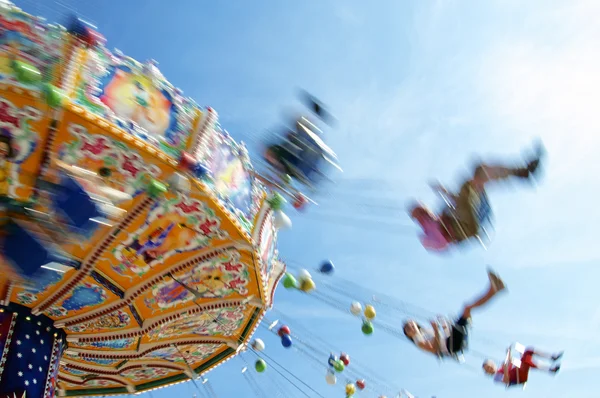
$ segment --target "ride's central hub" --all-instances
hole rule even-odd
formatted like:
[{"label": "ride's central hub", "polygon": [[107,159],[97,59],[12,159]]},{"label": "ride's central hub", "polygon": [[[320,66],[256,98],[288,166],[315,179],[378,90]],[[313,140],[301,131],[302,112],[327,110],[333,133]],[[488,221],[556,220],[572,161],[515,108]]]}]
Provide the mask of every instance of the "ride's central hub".
[{"label": "ride's central hub", "polygon": [[59,367],[59,363],[65,344],[65,337],[63,332],[53,327],[53,321],[44,315],[36,316],[32,315],[26,307],[12,305],[8,307],[0,307],[0,397],[14,397],[15,393],[17,397],[50,398],[56,395]]}]

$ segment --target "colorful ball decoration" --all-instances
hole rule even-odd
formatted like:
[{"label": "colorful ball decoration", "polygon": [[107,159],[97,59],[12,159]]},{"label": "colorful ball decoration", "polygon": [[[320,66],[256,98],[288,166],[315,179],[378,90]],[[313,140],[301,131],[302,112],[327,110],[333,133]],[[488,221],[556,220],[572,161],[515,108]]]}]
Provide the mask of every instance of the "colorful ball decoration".
[{"label": "colorful ball decoration", "polygon": [[333,263],[330,261],[328,260],[324,262],[319,269],[320,272],[324,274],[332,274],[334,271],[335,267]]},{"label": "colorful ball decoration", "polygon": [[255,363],[255,370],[259,373],[261,373],[265,371],[267,367],[267,366],[266,362],[262,359],[258,359]]},{"label": "colorful ball decoration", "polygon": [[179,168],[187,171],[191,171],[193,170],[197,163],[196,159],[190,153],[183,151],[182,151],[180,155]]},{"label": "colorful ball decoration", "polygon": [[179,161],[179,168],[186,171],[191,173],[195,178],[201,179],[209,173],[209,169],[200,162],[192,155],[186,152],[182,152]]},{"label": "colorful ball decoration", "polygon": [[298,278],[300,281],[307,280],[312,280],[312,277],[308,270],[304,269],[301,269],[298,274]]},{"label": "colorful ball decoration", "polygon": [[259,352],[264,350],[265,349],[265,345],[263,341],[261,339],[257,338],[252,342],[251,346],[254,350]]},{"label": "colorful ball decoration", "polygon": [[345,368],[345,367],[342,361],[338,360],[336,360],[333,366],[336,372],[343,372]]},{"label": "colorful ball decoration", "polygon": [[301,282],[300,289],[301,290],[306,293],[308,293],[312,291],[317,287],[312,279],[306,279]]},{"label": "colorful ball decoration", "polygon": [[366,386],[365,380],[361,379],[356,381],[356,385],[359,390],[364,390]]},{"label": "colorful ball decoration", "polygon": [[343,352],[340,356],[339,360],[346,366],[348,366],[350,363],[350,358],[348,354],[344,353]]},{"label": "colorful ball decoration", "polygon": [[356,389],[354,385],[355,384],[348,383],[345,388],[346,394],[347,396],[351,396],[355,394],[356,393]]},{"label": "colorful ball decoration", "polygon": [[18,81],[25,84],[36,84],[40,83],[42,79],[42,75],[39,69],[33,65],[22,61],[13,60],[11,64],[13,70]]},{"label": "colorful ball decoration", "polygon": [[367,335],[371,335],[374,331],[374,329],[373,324],[369,321],[365,320],[362,325],[361,331],[362,329],[363,334]]},{"label": "colorful ball decoration", "polygon": [[274,192],[272,196],[267,200],[270,206],[274,211],[281,210],[286,202],[285,198],[280,194],[278,192]]},{"label": "colorful ball decoration", "polygon": [[326,375],[326,380],[327,384],[331,385],[335,385],[337,383],[337,379],[334,373],[330,372],[329,371]]},{"label": "colorful ball decoration", "polygon": [[307,293],[315,289],[316,287],[311,275],[306,269],[303,269],[299,271],[298,275],[298,279],[300,282],[300,288],[303,292]]},{"label": "colorful ball decoration", "polygon": [[169,177],[168,182],[169,187],[178,192],[181,192],[185,194],[189,194],[191,190],[191,184],[189,179],[180,173],[176,172]]},{"label": "colorful ball decoration", "polygon": [[303,194],[299,193],[300,194],[295,195],[294,199],[293,206],[296,210],[300,211],[304,209],[308,201],[306,197]]},{"label": "colorful ball decoration", "polygon": [[147,191],[148,195],[153,198],[157,198],[158,196],[163,194],[167,192],[167,186],[161,182],[153,178],[149,185]]},{"label": "colorful ball decoration", "polygon": [[282,337],[285,335],[290,335],[291,333],[291,331],[289,327],[285,325],[282,325],[278,330],[278,334],[281,338]]},{"label": "colorful ball decoration", "polygon": [[334,367],[336,362],[339,360],[334,354],[330,354],[328,361],[328,363],[330,367]]},{"label": "colorful ball decoration", "polygon": [[298,283],[296,279],[292,274],[288,273],[286,273],[284,278],[283,281],[283,286],[287,289],[298,288]]},{"label": "colorful ball decoration", "polygon": [[292,339],[289,335],[285,335],[281,337],[281,342],[283,347],[288,348],[290,348],[292,345]]},{"label": "colorful ball decoration", "polygon": [[67,31],[82,41],[85,45],[89,46],[93,46],[105,40],[99,33],[92,29],[90,25],[82,20],[73,16]]},{"label": "colorful ball decoration", "polygon": [[196,163],[192,170],[191,170],[193,174],[197,179],[201,179],[207,175],[209,171],[208,168],[199,162],[197,163]]},{"label": "colorful ball decoration", "polygon": [[292,226],[292,222],[290,218],[281,210],[275,210],[274,213],[273,224],[276,229],[281,230],[290,229]]},{"label": "colorful ball decoration", "polygon": [[350,311],[353,315],[358,316],[362,313],[363,309],[362,310],[362,305],[358,302],[353,302],[350,307]]},{"label": "colorful ball decoration", "polygon": [[52,84],[46,83],[43,87],[44,96],[47,104],[53,108],[58,108],[62,106],[65,98],[65,95],[63,91]]},{"label": "colorful ball decoration", "polygon": [[376,313],[375,309],[372,305],[368,305],[365,307],[364,314],[365,318],[369,319],[367,320],[372,320],[376,317]]}]

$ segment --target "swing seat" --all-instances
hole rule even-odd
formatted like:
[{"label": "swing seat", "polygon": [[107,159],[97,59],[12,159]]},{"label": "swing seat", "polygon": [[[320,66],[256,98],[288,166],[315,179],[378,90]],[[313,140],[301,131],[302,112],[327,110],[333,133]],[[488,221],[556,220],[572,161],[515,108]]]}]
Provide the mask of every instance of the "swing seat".
[{"label": "swing seat", "polygon": [[478,236],[486,235],[485,236],[489,242],[490,236],[488,230],[492,228],[493,214],[492,210],[487,193],[483,192],[474,199],[472,205],[479,225],[479,229]]},{"label": "swing seat", "polygon": [[523,345],[517,342],[513,344],[513,349],[521,354],[524,354],[526,347]]},{"label": "swing seat", "polygon": [[447,209],[453,221],[450,225],[444,225],[444,228],[448,231],[451,236],[460,237],[457,241],[462,242],[465,237],[475,237],[484,248],[491,240],[490,232],[493,227],[493,214],[489,199],[485,192],[477,194],[473,192],[470,199],[470,204],[475,216],[477,224],[477,232],[473,235],[469,235],[463,230],[460,218],[457,215],[455,207],[445,192],[439,192],[445,204],[445,209]]},{"label": "swing seat", "polygon": [[[59,272],[64,272],[69,268],[57,262],[59,261],[63,262],[61,257],[56,255],[49,242],[43,241],[38,234],[23,225],[12,220],[9,220],[5,228],[5,235],[2,247],[2,255],[11,266],[20,274],[26,278],[31,278],[41,267],[47,267]],[[55,262],[54,266],[48,267],[48,264]]]},{"label": "swing seat", "polygon": [[301,118],[296,121],[294,130],[288,130],[286,135],[279,144],[272,146],[278,149],[278,155],[279,161],[285,167],[286,172],[298,182],[312,189],[323,179],[327,177],[323,170],[324,164],[329,164],[342,171],[337,162],[337,156],[321,139],[318,134],[320,130],[305,118]]},{"label": "swing seat", "polygon": [[62,174],[60,185],[57,190],[56,194],[52,196],[52,204],[53,208],[67,224],[69,231],[87,238],[91,237],[100,224],[94,220],[102,218],[103,214],[101,204],[92,199],[91,197],[75,178],[67,174]]},{"label": "swing seat", "polygon": [[438,353],[438,358],[441,360],[445,359],[450,358],[461,364],[465,362],[464,354],[468,349],[468,339],[463,339],[460,351],[453,353],[449,351],[446,343],[447,339],[452,336],[452,328],[463,329],[463,333],[465,336],[468,335],[467,330],[467,326],[461,326],[454,323],[445,318],[441,318],[437,320],[439,327],[439,340],[444,343],[441,349]]},{"label": "swing seat", "polygon": [[[508,354],[513,350],[517,352],[522,355],[525,353],[527,347],[517,342],[512,345],[512,346],[508,348]],[[517,382],[514,384],[507,384],[505,387],[506,389],[514,387],[519,387],[524,390],[528,382],[521,383],[518,377],[519,373],[517,371]],[[522,364],[522,362],[519,358],[513,357],[511,354],[510,359],[510,365],[515,368],[520,369]],[[508,355],[506,359],[508,360]],[[507,361],[505,361],[505,365],[506,363]]]}]

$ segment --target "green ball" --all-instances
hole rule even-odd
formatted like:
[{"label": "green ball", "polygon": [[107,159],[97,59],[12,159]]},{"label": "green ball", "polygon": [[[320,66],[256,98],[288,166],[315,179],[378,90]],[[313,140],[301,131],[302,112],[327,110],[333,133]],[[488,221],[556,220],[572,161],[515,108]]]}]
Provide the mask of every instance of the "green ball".
[{"label": "green ball", "polygon": [[148,195],[153,198],[155,198],[161,194],[163,194],[167,192],[167,186],[159,181],[154,179],[150,182],[150,183],[148,187]]},{"label": "green ball", "polygon": [[269,204],[273,210],[281,210],[286,202],[285,198],[280,194],[276,191],[268,201]]},{"label": "green ball", "polygon": [[11,65],[16,77],[19,82],[27,84],[36,84],[40,82],[42,78],[42,75],[38,68],[32,65],[22,61],[18,61],[14,60]]},{"label": "green ball", "polygon": [[46,101],[49,106],[53,108],[57,108],[62,106],[65,96],[62,90],[48,83],[44,85],[44,92]]},{"label": "green ball", "polygon": [[341,360],[336,360],[338,361],[335,361],[333,366],[336,372],[341,372],[346,368]]},{"label": "green ball", "polygon": [[370,335],[373,333],[374,329],[372,322],[366,321],[362,323],[362,332],[366,335]]},{"label": "green ball", "polygon": [[262,359],[258,359],[255,364],[255,370],[259,373],[261,373],[265,371],[267,367],[267,366],[266,362]]},{"label": "green ball", "polygon": [[283,286],[287,289],[297,288],[298,286],[296,278],[291,274],[290,273],[286,273],[283,282]]}]

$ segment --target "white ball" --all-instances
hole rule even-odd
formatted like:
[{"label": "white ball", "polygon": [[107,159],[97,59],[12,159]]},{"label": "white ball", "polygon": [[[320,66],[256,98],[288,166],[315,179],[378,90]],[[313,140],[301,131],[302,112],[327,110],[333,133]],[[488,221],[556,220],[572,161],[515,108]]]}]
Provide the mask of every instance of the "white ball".
[{"label": "white ball", "polygon": [[307,280],[311,280],[312,278],[311,274],[305,269],[303,269],[299,271],[298,275],[298,279],[301,281]]},{"label": "white ball", "polygon": [[358,302],[353,302],[350,307],[350,311],[353,315],[358,316],[362,313],[362,305]]},{"label": "white ball", "polygon": [[265,349],[265,345],[263,341],[262,340],[257,338],[252,343],[252,347],[254,350],[259,352],[264,350]]},{"label": "white ball", "polygon": [[282,229],[280,230],[290,229],[292,226],[292,222],[290,218],[282,211],[278,210],[274,212],[273,226],[274,225],[276,229]]},{"label": "white ball", "polygon": [[175,190],[183,193],[188,195],[191,191],[191,184],[188,178],[183,175],[179,173],[174,173],[168,180],[170,186]]},{"label": "white ball", "polygon": [[335,385],[337,381],[335,374],[331,373],[327,373],[326,378],[326,380],[327,384],[331,385]]}]

